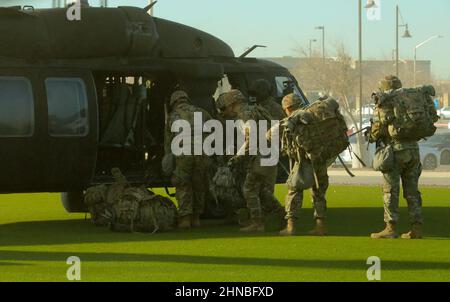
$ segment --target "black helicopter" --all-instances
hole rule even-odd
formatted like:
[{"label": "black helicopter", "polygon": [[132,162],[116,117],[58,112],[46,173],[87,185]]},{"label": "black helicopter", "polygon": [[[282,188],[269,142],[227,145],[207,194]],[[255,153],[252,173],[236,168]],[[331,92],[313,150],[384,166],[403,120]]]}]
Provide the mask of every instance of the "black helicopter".
[{"label": "black helicopter", "polygon": [[214,95],[230,87],[237,88],[247,95],[249,84],[262,77],[272,82],[274,96],[280,101],[287,89],[294,90],[308,102],[293,76],[286,68],[269,61],[246,57],[256,46],[239,57],[235,56],[231,48],[218,38],[197,29],[149,15],[146,8],[126,7],[111,8],[89,7],[81,8],[82,18],[78,21],[68,21],[66,8],[38,9],[17,6],[0,8],[0,193],[50,192],[62,192],[63,205],[70,212],[84,211],[83,191],[92,185],[112,182],[111,167],[119,167],[130,182],[160,188],[169,184],[167,178],[163,177],[160,169],[163,152],[165,120],[165,102],[176,84],[188,92],[194,104],[215,114]]}]

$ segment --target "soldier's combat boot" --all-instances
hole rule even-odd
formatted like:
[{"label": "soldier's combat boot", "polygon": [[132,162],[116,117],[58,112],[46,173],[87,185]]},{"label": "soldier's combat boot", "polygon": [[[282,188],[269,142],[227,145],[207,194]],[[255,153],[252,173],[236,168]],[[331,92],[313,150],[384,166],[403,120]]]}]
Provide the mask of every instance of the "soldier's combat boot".
[{"label": "soldier's combat boot", "polygon": [[178,222],[178,228],[181,229],[190,229],[191,227],[191,223],[192,219],[191,215],[187,215],[185,216],[179,217]]},{"label": "soldier's combat boot", "polygon": [[286,228],[280,231],[279,234],[282,236],[295,236],[296,234],[295,223],[295,219],[290,218],[290,219],[287,220],[287,224]]},{"label": "soldier's combat boot", "polygon": [[371,238],[376,239],[383,239],[394,238],[398,238],[398,235],[396,231],[396,227],[395,224],[391,223],[387,223],[385,229],[378,233],[373,233],[371,234]]},{"label": "soldier's combat boot", "polygon": [[310,235],[315,236],[326,236],[328,233],[327,228],[325,223],[325,219],[321,219],[319,218],[317,219],[316,220],[316,225],[314,229],[309,232]]},{"label": "soldier's combat boot", "polygon": [[261,219],[251,219],[251,222],[249,226],[241,228],[240,231],[240,232],[249,233],[259,232],[263,232],[265,231],[265,227],[264,224]]},{"label": "soldier's combat boot", "polygon": [[423,239],[422,226],[421,224],[413,224],[411,230],[407,233],[402,234],[401,237],[403,239]]},{"label": "soldier's combat boot", "polygon": [[200,219],[200,215],[198,214],[193,214],[192,217],[191,226],[195,228],[197,228],[201,226]]}]

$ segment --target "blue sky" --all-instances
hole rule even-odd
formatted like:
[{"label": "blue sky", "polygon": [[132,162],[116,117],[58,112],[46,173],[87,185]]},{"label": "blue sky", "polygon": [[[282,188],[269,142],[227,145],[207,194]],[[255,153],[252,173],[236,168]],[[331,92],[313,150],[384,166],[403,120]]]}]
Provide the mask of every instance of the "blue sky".
[{"label": "blue sky", "polygon": [[[330,51],[336,42],[343,41],[352,55],[356,58],[358,41],[357,20],[357,0],[192,0],[159,0],[155,7],[155,16],[183,23],[204,30],[217,36],[232,46],[236,54],[240,54],[248,47],[254,44],[262,44],[269,47],[255,51],[254,55],[260,57],[297,55],[296,50],[300,44],[307,49],[310,39],[319,39],[314,47],[321,48],[321,32],[313,28],[323,24],[326,29],[326,46]],[[369,21],[363,16],[363,39],[364,59],[376,59],[391,58],[395,45],[395,6],[398,4],[405,21],[408,25],[413,38],[400,40],[400,57],[404,59],[412,59],[414,46],[436,34],[444,34],[444,38],[434,40],[418,50],[418,59],[432,60],[432,71],[439,78],[447,80],[450,76],[450,0],[381,0],[381,21]],[[148,0],[109,0],[110,6],[125,5],[145,6]],[[48,3],[52,1],[8,1],[12,2],[41,3]],[[99,1],[90,0],[91,5],[98,5]],[[367,0],[362,0],[364,5]]]}]

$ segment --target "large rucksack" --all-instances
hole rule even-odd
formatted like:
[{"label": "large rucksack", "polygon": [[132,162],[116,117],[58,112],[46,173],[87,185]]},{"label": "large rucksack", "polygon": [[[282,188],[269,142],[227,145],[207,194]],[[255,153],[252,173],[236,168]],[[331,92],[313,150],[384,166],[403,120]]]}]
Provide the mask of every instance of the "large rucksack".
[{"label": "large rucksack", "polygon": [[221,166],[223,167],[218,167],[217,171],[212,180],[210,184],[210,189],[215,197],[217,198],[217,202],[227,210],[227,212],[231,212],[237,209],[245,207],[245,201],[242,194],[242,189],[236,180],[237,175],[232,171],[230,167],[226,166]]},{"label": "large rucksack", "polygon": [[175,225],[177,214],[177,209],[173,202],[169,199],[155,194],[144,187],[130,187],[125,189],[118,202],[113,207],[114,213],[111,225],[111,230],[121,232],[149,232],[153,233],[159,231],[171,230]]},{"label": "large rucksack", "polygon": [[399,141],[418,141],[424,138],[432,136],[436,131],[434,124],[439,118],[436,111],[432,98],[435,94],[434,86],[424,86],[416,88],[403,88],[386,92],[373,93],[372,97],[375,103],[374,121],[378,122],[382,125],[387,126],[388,135],[393,139]]},{"label": "large rucksack", "polygon": [[331,159],[336,157],[349,146],[349,139],[347,133],[348,128],[344,119],[339,110],[339,105],[333,98],[321,98],[304,109],[297,110],[292,116],[287,118],[283,123],[292,125],[290,131],[284,131],[282,138],[282,147],[288,154],[292,158],[296,158],[299,162],[302,153],[314,163],[325,163]]},{"label": "large rucksack", "polygon": [[84,201],[87,206],[88,210],[90,214],[91,220],[96,226],[107,226],[111,223],[113,216],[113,202],[107,198],[108,192],[108,185],[99,185],[87,189],[84,197]]}]

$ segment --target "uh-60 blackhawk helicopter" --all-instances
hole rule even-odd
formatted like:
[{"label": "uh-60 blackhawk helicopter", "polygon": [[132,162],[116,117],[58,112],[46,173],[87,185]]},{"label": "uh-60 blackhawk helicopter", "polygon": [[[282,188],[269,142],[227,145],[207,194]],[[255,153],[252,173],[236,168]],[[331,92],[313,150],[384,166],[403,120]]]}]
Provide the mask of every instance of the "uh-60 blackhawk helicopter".
[{"label": "uh-60 blackhawk helicopter", "polygon": [[111,168],[119,167],[130,182],[160,188],[169,184],[168,179],[161,174],[161,160],[164,154],[165,104],[176,84],[186,90],[195,104],[213,113],[215,109],[214,95],[229,86],[240,89],[247,95],[249,85],[254,79],[265,78],[273,84],[273,96],[280,100],[287,89],[294,90],[307,102],[295,79],[286,68],[271,62],[247,57],[248,51],[237,58],[230,47],[218,38],[197,29],[149,15],[146,8],[126,7],[111,8],[89,7],[81,8],[81,21],[68,21],[66,8],[38,9],[28,6],[0,8],[0,193],[61,192],[63,204],[68,212],[84,211],[83,191],[92,185],[112,182]]}]

